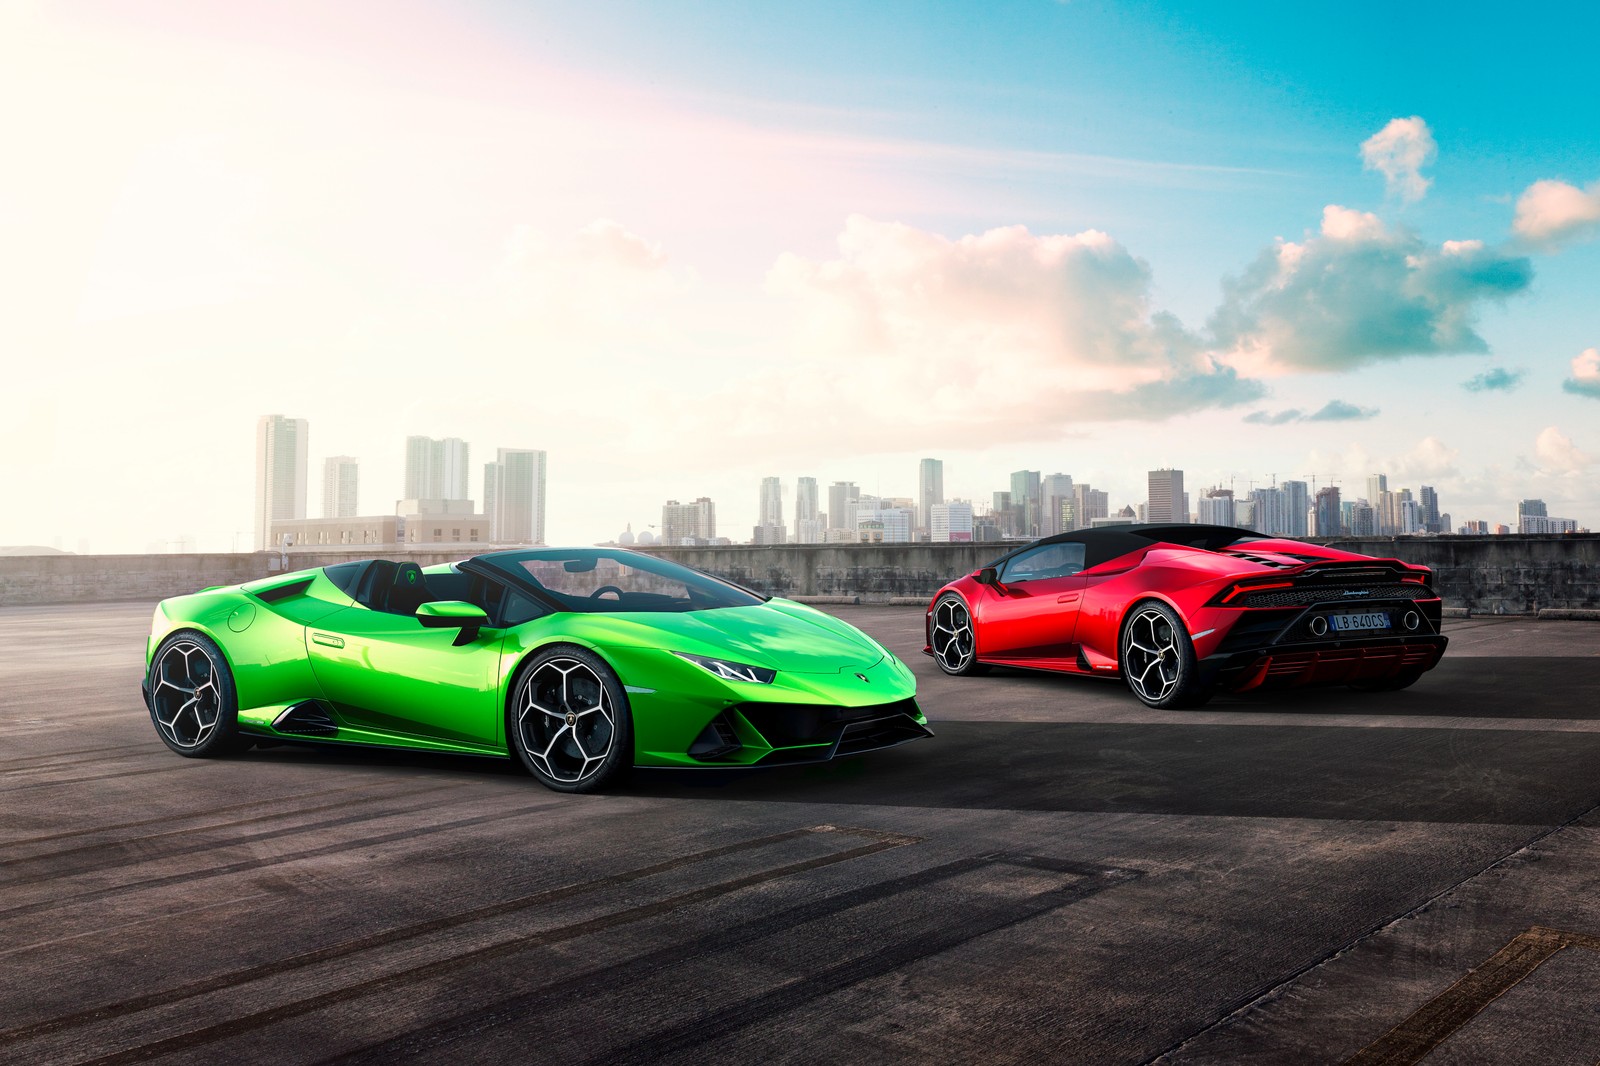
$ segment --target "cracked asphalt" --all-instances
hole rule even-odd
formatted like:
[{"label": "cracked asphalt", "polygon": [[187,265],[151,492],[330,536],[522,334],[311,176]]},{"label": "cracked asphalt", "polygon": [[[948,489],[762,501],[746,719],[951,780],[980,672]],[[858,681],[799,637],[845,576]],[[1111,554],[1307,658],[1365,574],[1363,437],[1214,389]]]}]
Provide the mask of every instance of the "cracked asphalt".
[{"label": "cracked asphalt", "polygon": [[1447,620],[1452,646],[1441,666],[1412,689],[1384,695],[1332,690],[1217,699],[1200,711],[1151,712],[1116,683],[1001,671],[982,678],[947,679],[920,653],[922,611],[903,607],[834,607],[912,663],[936,738],[830,765],[739,774],[647,771],[608,796],[560,797],[500,761],[278,746],[224,761],[180,760],[159,744],[137,693],[149,604],[0,608],[0,1061],[25,1063],[422,1061],[911,1063],[1578,1062],[1600,1061],[1600,624],[1510,618]]}]

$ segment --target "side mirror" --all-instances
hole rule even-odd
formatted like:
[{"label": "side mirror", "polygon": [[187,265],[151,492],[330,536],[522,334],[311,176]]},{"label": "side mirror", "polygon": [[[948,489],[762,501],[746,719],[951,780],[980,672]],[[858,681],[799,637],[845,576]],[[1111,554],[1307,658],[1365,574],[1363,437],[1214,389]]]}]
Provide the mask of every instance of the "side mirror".
[{"label": "side mirror", "polygon": [[436,601],[422,604],[417,608],[416,617],[425,628],[436,629],[456,628],[461,630],[453,642],[453,646],[462,646],[476,639],[481,628],[489,624],[488,615],[480,608],[464,601]]},{"label": "side mirror", "polygon": [[974,580],[981,584],[997,588],[1003,588],[1000,583],[997,574],[997,569],[992,566],[981,568],[974,576]]}]

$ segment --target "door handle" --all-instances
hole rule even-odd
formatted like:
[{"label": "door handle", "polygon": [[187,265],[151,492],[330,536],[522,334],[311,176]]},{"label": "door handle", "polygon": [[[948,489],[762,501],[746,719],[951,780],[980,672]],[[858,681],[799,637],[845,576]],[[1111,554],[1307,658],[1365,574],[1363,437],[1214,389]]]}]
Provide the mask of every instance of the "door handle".
[{"label": "door handle", "polygon": [[1081,594],[1077,592],[1059,594],[1057,602],[1062,604],[1074,602],[1079,599]]},{"label": "door handle", "polygon": [[341,637],[319,632],[313,632],[310,637],[314,643],[338,649],[344,647],[345,643]]}]

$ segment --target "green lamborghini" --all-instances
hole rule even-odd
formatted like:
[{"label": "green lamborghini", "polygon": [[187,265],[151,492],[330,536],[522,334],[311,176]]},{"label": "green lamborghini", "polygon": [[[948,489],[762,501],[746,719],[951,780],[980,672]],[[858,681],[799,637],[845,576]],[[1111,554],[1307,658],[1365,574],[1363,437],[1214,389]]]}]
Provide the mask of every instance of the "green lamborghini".
[{"label": "green lamborghini", "polygon": [[614,782],[631,767],[734,767],[828,760],[930,736],[909,668],[860,629],[802,604],[759,595],[701,572],[649,555],[610,548],[536,549],[495,552],[427,568],[380,559],[338,564],[168,599],[157,605],[147,649],[144,698],[158,735],[177,754],[199,758],[233,753],[267,741],[349,744],[517,758],[541,782],[557,791],[588,792]]}]

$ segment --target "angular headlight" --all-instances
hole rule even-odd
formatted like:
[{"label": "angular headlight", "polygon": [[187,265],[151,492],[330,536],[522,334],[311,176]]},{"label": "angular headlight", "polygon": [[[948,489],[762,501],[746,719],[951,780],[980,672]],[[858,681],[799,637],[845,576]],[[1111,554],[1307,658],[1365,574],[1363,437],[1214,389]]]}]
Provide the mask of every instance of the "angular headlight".
[{"label": "angular headlight", "polygon": [[773,683],[777,671],[735,662],[679,652],[673,652],[677,656],[697,665],[724,680],[766,684]]}]

